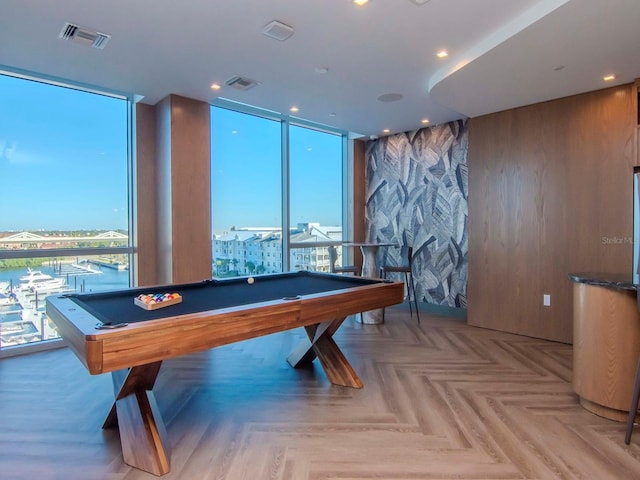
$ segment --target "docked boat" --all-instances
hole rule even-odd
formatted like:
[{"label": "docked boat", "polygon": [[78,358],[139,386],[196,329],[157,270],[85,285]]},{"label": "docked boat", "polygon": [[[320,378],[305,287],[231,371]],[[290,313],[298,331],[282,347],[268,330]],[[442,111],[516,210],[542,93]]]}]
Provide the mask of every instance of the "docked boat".
[{"label": "docked boat", "polygon": [[39,270],[32,270],[27,267],[27,275],[20,277],[20,281],[19,290],[25,292],[48,292],[56,290],[59,290],[65,286],[65,278],[55,278],[50,275],[43,273]]},{"label": "docked boat", "polygon": [[54,278],[50,277],[49,279],[46,279],[35,281],[31,287],[29,287],[29,290],[35,293],[39,293],[50,292],[60,290],[65,288],[66,282],[64,278]]},{"label": "docked boat", "polygon": [[55,279],[51,275],[45,274],[40,271],[34,270],[27,268],[27,275],[20,277],[20,282],[19,289],[22,291],[26,291],[31,290],[35,287],[42,284]]},{"label": "docked boat", "polygon": [[35,270],[30,269],[32,268],[27,267],[27,275],[21,276],[20,279],[21,283],[27,282],[35,278],[37,278],[43,275],[44,275],[41,271]]}]

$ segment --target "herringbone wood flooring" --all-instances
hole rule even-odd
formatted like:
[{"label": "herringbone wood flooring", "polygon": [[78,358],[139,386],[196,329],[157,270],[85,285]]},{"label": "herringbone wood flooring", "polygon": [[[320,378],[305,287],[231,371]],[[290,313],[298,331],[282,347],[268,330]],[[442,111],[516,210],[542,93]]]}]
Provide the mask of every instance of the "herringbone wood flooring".
[{"label": "herringbone wood flooring", "polygon": [[[360,325],[348,319],[335,338],[365,383],[362,390],[330,385],[319,366],[300,370],[291,369],[285,360],[304,332],[286,332],[164,362],[155,390],[172,446],[172,471],[162,479],[296,480],[353,479],[640,479],[640,427],[636,428],[630,447],[623,444],[625,425],[597,417],[581,408],[571,388],[571,346],[470,327],[460,320],[424,315],[420,327],[402,307],[388,309],[385,326]],[[152,479],[157,477],[126,466],[122,460],[117,430],[100,430],[113,397],[110,375],[90,376],[68,349],[0,360],[0,479]]]}]

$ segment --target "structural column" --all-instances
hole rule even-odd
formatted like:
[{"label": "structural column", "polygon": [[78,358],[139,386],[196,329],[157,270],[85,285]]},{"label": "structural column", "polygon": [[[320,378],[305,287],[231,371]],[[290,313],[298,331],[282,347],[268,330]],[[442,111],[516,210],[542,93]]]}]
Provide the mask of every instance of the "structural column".
[{"label": "structural column", "polygon": [[[171,94],[153,107],[138,107],[137,131],[141,132],[142,121],[154,121],[154,140],[147,135],[138,138],[137,152],[139,156],[137,174],[138,195],[139,255],[139,285],[193,282],[211,277],[212,249],[211,243],[210,172],[210,107],[208,103]],[[149,216],[153,219],[153,229],[150,225]],[[154,162],[149,161],[149,155],[153,156]]]}]

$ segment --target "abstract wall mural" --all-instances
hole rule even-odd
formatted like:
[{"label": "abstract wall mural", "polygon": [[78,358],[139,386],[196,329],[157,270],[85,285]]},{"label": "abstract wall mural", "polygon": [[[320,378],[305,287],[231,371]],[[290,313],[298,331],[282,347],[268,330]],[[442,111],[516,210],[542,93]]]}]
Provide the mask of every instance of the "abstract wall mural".
[{"label": "abstract wall mural", "polygon": [[[458,121],[390,136],[366,143],[366,238],[367,242],[389,242],[413,247],[413,269],[418,299],[438,305],[466,308],[468,237],[467,227],[468,211],[468,172],[467,167],[468,133],[466,121]],[[398,248],[382,248],[380,262],[397,265],[400,261]]]}]

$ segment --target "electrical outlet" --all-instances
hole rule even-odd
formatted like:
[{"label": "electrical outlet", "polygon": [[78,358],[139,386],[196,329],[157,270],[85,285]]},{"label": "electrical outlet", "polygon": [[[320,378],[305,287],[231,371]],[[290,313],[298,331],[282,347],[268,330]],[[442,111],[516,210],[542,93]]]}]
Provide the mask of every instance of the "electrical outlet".
[{"label": "electrical outlet", "polygon": [[551,296],[548,294],[543,294],[543,305],[546,306],[550,306],[551,304]]}]

